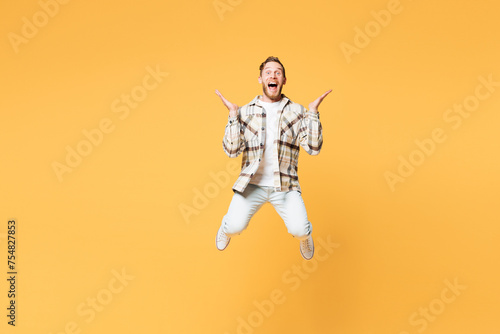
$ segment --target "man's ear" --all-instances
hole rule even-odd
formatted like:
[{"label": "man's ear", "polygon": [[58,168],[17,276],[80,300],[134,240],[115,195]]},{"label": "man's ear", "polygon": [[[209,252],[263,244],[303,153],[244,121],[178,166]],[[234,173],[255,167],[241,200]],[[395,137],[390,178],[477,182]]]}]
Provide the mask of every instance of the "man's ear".
[{"label": "man's ear", "polygon": [[285,76],[283,83],[283,85],[285,85],[287,80],[286,81],[286,77]]},{"label": "man's ear", "polygon": [[260,84],[262,84],[262,79],[260,75],[258,78],[259,85]]}]

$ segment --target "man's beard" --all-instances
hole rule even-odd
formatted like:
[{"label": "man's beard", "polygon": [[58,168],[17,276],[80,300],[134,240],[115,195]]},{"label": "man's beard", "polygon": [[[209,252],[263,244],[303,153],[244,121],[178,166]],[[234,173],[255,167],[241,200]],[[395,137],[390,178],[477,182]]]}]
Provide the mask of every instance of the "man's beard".
[{"label": "man's beard", "polygon": [[263,83],[262,85],[263,87],[263,91],[265,96],[272,100],[282,99],[281,98],[282,86],[279,86],[279,89],[276,90],[276,93],[273,93],[269,91],[269,86],[268,88],[267,84]]}]

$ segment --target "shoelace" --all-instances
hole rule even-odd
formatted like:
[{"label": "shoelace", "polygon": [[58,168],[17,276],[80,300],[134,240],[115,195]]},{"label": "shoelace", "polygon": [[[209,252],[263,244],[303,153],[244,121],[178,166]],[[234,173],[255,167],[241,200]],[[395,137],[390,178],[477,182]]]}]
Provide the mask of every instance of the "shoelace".
[{"label": "shoelace", "polygon": [[227,235],[223,232],[221,231],[218,235],[218,241],[224,241],[224,242],[228,240],[228,239]]},{"label": "shoelace", "polygon": [[312,248],[310,242],[309,244],[309,239],[305,239],[307,240],[303,240],[302,243],[304,249],[308,251],[312,251]]}]

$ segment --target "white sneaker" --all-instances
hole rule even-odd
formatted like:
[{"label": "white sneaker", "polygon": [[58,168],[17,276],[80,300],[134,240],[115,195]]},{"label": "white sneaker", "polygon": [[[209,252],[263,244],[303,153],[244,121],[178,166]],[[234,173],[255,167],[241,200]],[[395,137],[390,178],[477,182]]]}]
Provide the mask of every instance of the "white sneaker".
[{"label": "white sneaker", "polygon": [[309,260],[313,257],[314,253],[314,243],[312,238],[309,234],[308,238],[300,241],[300,251],[302,256],[305,260]]},{"label": "white sneaker", "polygon": [[218,250],[222,251],[226,248],[229,243],[231,238],[225,234],[222,228],[222,225],[221,225],[218,231],[216,238],[216,246]]}]

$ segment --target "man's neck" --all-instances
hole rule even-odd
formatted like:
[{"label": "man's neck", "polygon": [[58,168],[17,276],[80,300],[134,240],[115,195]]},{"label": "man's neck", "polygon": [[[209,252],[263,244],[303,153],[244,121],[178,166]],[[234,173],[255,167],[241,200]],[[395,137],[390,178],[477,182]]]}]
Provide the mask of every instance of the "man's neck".
[{"label": "man's neck", "polygon": [[276,103],[281,101],[282,99],[282,95],[278,98],[280,99],[273,100],[269,98],[265,95],[261,95],[260,98],[260,99],[262,102],[271,103]]}]

